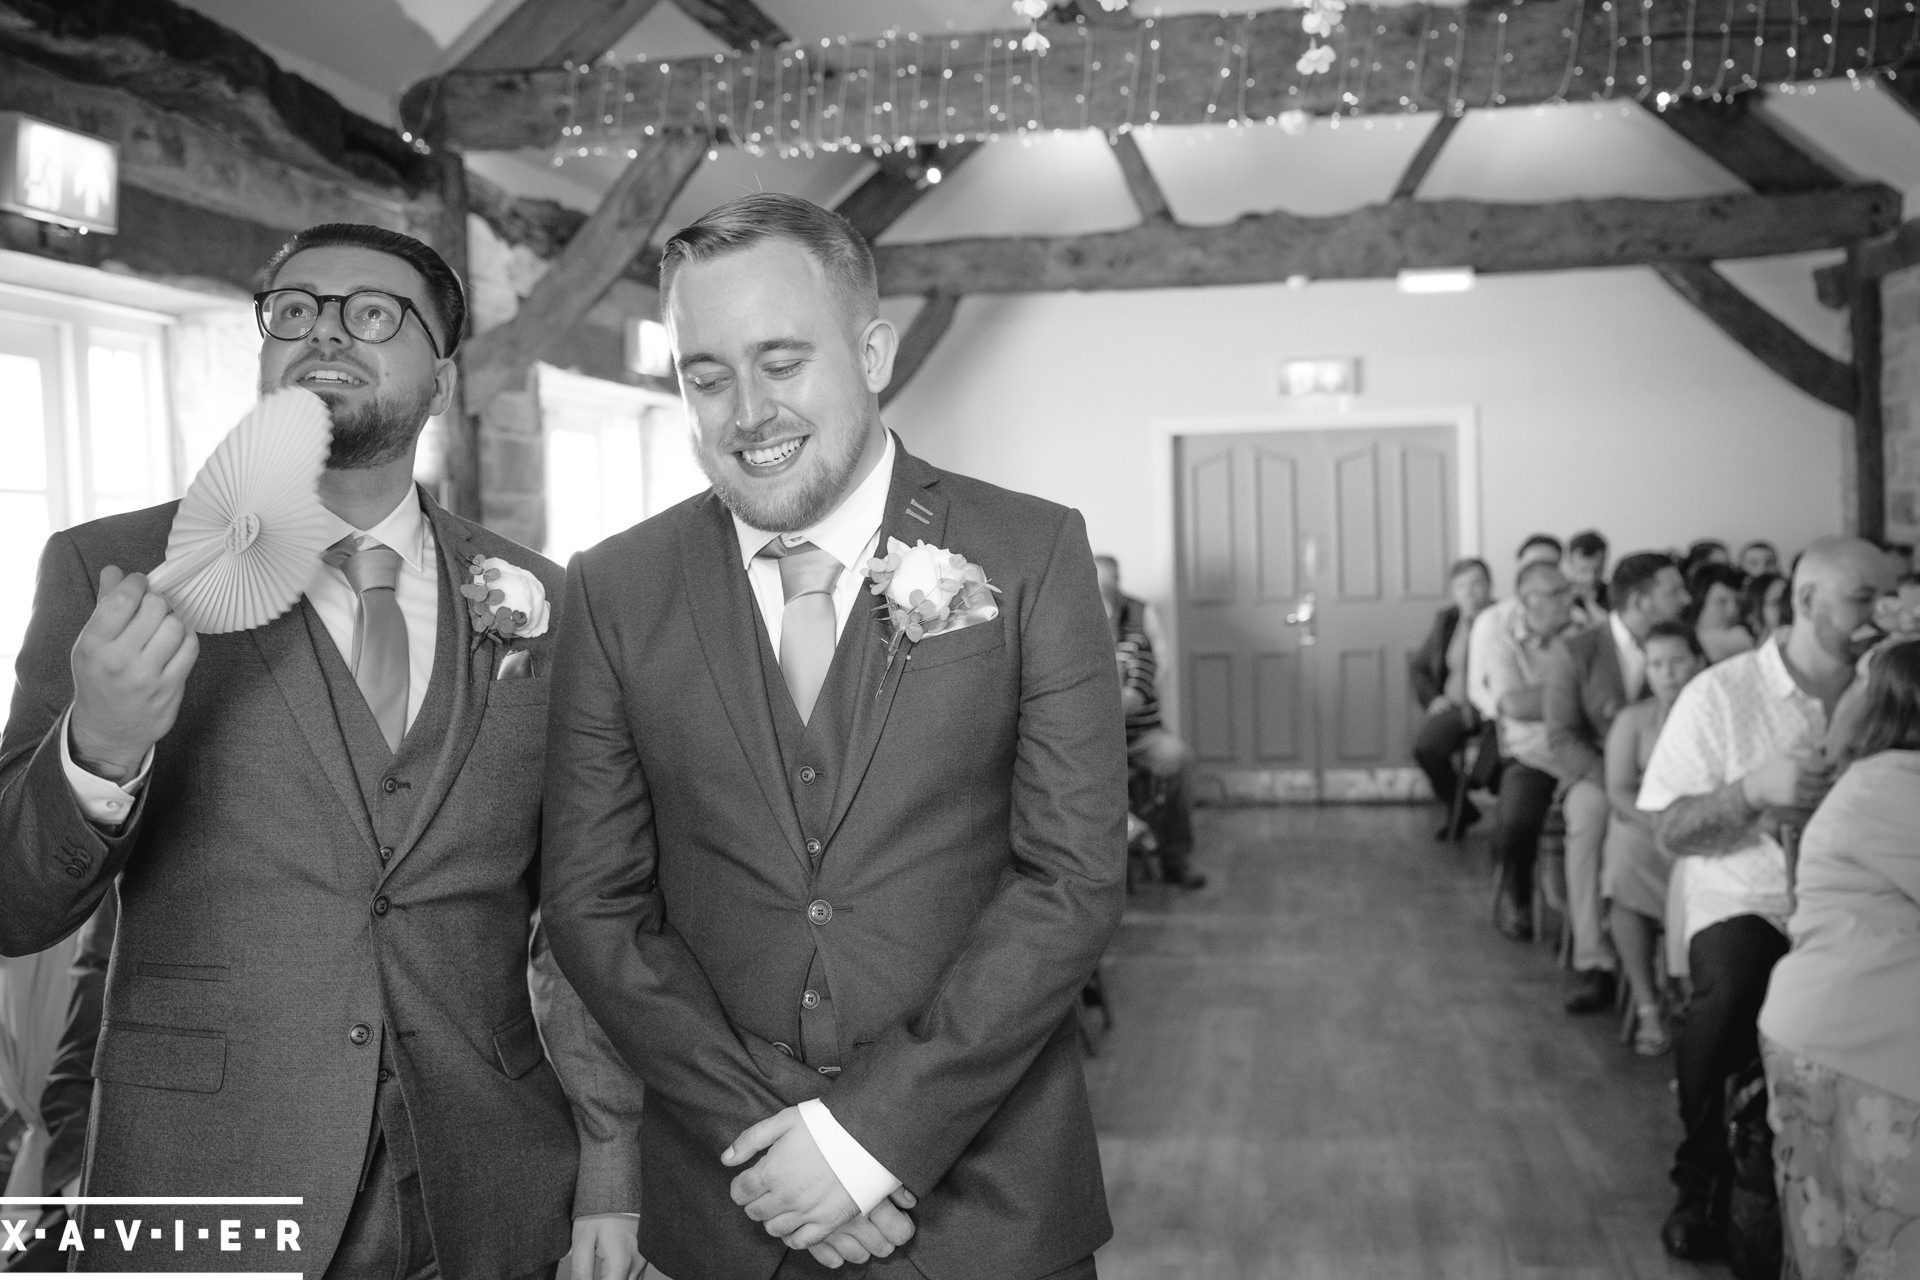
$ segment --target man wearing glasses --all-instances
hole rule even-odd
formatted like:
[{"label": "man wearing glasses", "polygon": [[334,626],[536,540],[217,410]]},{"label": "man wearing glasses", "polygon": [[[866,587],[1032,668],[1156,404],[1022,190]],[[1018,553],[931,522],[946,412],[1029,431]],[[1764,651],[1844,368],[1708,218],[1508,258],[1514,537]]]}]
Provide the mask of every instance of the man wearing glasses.
[{"label": "man wearing glasses", "polygon": [[[80,1270],[294,1270],[331,1280],[545,1277],[573,1243],[577,1276],[638,1274],[631,1211],[637,1211],[637,1088],[548,960],[533,928],[550,651],[544,599],[560,589],[558,566],[440,508],[411,478],[423,424],[453,402],[465,305],[458,278],[424,243],[374,227],[329,224],[300,233],[269,263],[257,306],[261,392],[295,385],[321,397],[334,424],[320,495],[339,532],[294,610],[256,631],[195,637],[146,581],[163,556],[175,504],[92,522],[55,535],[46,547],[0,761],[0,952],[33,953],[80,927],[106,892],[117,891],[120,919],[97,1056],[93,1125],[84,1190],[89,1196],[298,1196],[301,1204],[247,1216],[240,1206],[211,1209],[158,1241],[100,1217],[83,1221]],[[528,620],[510,645],[478,633],[464,595],[476,558],[488,558]],[[285,1252],[279,1219],[296,1222],[298,1255]],[[529,980],[542,997],[545,1048],[530,1005]]]}]

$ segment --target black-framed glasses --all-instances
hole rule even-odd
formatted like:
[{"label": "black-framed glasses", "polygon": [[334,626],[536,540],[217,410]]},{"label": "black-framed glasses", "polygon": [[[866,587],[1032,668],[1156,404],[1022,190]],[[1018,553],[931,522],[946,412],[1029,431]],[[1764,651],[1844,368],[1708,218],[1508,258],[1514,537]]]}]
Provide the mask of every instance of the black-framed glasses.
[{"label": "black-framed glasses", "polygon": [[443,355],[422,312],[411,298],[381,291],[361,290],[348,295],[317,295],[300,288],[281,288],[253,294],[257,324],[263,337],[289,341],[305,338],[313,331],[328,303],[338,304],[342,326],[354,339],[371,344],[386,343],[398,334],[408,313],[414,314],[438,359]]}]

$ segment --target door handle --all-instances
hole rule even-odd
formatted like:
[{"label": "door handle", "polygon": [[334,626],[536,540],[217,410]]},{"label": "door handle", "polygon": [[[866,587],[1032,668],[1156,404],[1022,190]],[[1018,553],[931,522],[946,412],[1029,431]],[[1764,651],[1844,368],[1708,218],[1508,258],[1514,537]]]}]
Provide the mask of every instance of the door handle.
[{"label": "door handle", "polygon": [[1315,621],[1317,605],[1316,593],[1310,590],[1303,595],[1294,609],[1285,616],[1286,624],[1302,629],[1301,642],[1302,646],[1315,644],[1317,640]]}]

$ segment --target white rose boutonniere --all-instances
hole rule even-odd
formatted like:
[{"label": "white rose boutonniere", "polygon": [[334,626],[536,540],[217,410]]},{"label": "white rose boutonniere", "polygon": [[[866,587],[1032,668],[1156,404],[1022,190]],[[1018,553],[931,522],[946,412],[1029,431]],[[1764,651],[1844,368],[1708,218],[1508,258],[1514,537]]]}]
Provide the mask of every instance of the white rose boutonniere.
[{"label": "white rose boutonniere", "polygon": [[978,565],[951,551],[920,542],[910,547],[896,538],[888,538],[887,555],[871,559],[867,565],[872,594],[881,597],[892,628],[889,646],[889,664],[903,642],[912,645],[927,637],[941,635],[994,619],[999,613],[994,597],[998,592]]},{"label": "white rose boutonniere", "polygon": [[[474,635],[473,646],[476,651],[483,642],[493,641],[506,647],[511,660],[515,642],[544,635],[550,624],[550,605],[543,585],[538,576],[499,557],[475,556],[470,560],[471,580],[459,590],[468,603]],[[516,669],[510,673],[508,661],[504,658],[499,675],[522,674]]]}]

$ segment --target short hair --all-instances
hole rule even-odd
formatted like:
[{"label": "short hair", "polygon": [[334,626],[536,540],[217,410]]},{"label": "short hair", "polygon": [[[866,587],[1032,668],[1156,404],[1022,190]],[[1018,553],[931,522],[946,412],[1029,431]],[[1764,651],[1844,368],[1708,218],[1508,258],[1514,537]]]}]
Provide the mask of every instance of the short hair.
[{"label": "short hair", "polygon": [[707,261],[746,249],[772,238],[795,242],[820,263],[830,283],[854,316],[865,321],[878,313],[877,275],[870,246],[845,217],[801,198],[777,192],[755,192],[719,205],[669,237],[662,251],[659,281],[660,307],[665,311],[675,277],[682,265]]},{"label": "short hair", "polygon": [[1529,550],[1536,546],[1544,546],[1550,548],[1558,559],[1564,555],[1563,543],[1556,536],[1546,533],[1534,533],[1527,536],[1520,544],[1515,554],[1516,559],[1524,557]]},{"label": "short hair", "polygon": [[1629,603],[1633,595],[1650,591],[1663,570],[1678,567],[1673,557],[1667,553],[1648,551],[1632,553],[1621,558],[1616,565],[1609,584],[1611,598],[1616,609],[1624,609]]},{"label": "short hair", "polygon": [[1589,529],[1576,533],[1568,541],[1567,548],[1571,554],[1583,557],[1604,557],[1610,548],[1606,538],[1596,530]]},{"label": "short hair", "polygon": [[1646,646],[1656,639],[1673,639],[1683,642],[1695,658],[1705,666],[1709,660],[1694,628],[1678,621],[1668,620],[1653,625],[1649,629],[1641,645],[1643,652]]},{"label": "short hair", "polygon": [[1775,583],[1788,584],[1788,589],[1781,594],[1781,624],[1790,624],[1792,617],[1792,593],[1787,579],[1780,573],[1761,573],[1752,576],[1744,586],[1742,604],[1742,618],[1748,629],[1759,639],[1765,639],[1763,614],[1767,595]]},{"label": "short hair", "polygon": [[1681,566],[1684,575],[1691,581],[1695,570],[1703,564],[1708,563],[1715,553],[1731,558],[1725,543],[1717,539],[1700,539],[1690,544],[1682,558]]},{"label": "short hair", "polygon": [[419,240],[400,232],[368,224],[330,223],[310,227],[296,234],[275,253],[262,271],[263,287],[271,288],[288,259],[303,251],[334,246],[362,248],[392,256],[412,267],[428,286],[428,297],[423,301],[443,330],[437,343],[441,357],[451,357],[464,335],[467,316],[465,293],[459,277],[436,250]]},{"label": "short hair", "polygon": [[1697,622],[1709,593],[1716,586],[1725,586],[1738,598],[1743,598],[1746,579],[1744,572],[1730,565],[1706,562],[1695,566],[1687,582],[1690,599],[1686,614],[1687,621]]},{"label": "short hair", "polygon": [[1537,561],[1524,566],[1516,577],[1515,586],[1516,593],[1525,590],[1531,580],[1549,573],[1561,573],[1558,565],[1542,561]]},{"label": "short hair", "polygon": [[1849,744],[1849,754],[1857,760],[1889,749],[1920,750],[1920,641],[1905,641],[1884,648],[1870,660],[1865,693],[1866,707]]},{"label": "short hair", "polygon": [[1771,541],[1764,539],[1754,539],[1744,544],[1740,549],[1739,558],[1743,559],[1748,551],[1758,548],[1762,548],[1773,554],[1776,560],[1780,557],[1777,547]]},{"label": "short hair", "polygon": [[1491,571],[1485,560],[1479,557],[1464,557],[1453,562],[1449,567],[1448,576],[1449,582],[1471,571],[1478,571],[1491,581]]}]

